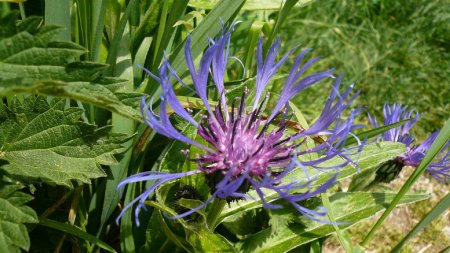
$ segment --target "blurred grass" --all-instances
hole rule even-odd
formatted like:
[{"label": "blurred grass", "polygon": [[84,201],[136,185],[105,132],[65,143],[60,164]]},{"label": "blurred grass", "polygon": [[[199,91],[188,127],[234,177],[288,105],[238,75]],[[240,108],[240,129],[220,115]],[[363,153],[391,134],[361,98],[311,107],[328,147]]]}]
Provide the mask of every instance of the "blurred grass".
[{"label": "blurred grass", "polygon": [[[314,56],[320,55],[325,58],[315,66],[317,70],[336,66],[337,70],[345,72],[344,85],[356,82],[356,87],[362,91],[357,103],[367,107],[368,112],[380,115],[383,103],[403,103],[415,108],[424,115],[415,129],[419,139],[423,139],[428,133],[441,127],[444,121],[449,117],[450,105],[450,2],[445,0],[390,1],[374,0],[350,1],[331,1],[317,0],[305,8],[292,11],[280,31],[284,44],[284,51],[298,45],[302,48],[312,47]],[[321,110],[329,89],[328,83],[314,86],[297,96],[296,103],[301,109],[314,115]]]}]

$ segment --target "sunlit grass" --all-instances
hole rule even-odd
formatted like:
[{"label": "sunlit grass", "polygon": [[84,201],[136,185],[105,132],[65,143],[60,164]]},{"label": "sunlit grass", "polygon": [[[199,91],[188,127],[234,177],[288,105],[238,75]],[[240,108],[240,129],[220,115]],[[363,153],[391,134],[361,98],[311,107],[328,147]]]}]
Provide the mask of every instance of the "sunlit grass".
[{"label": "sunlit grass", "polygon": [[[347,84],[354,82],[361,91],[359,105],[367,106],[368,113],[380,114],[383,103],[401,103],[408,104],[424,114],[419,124],[420,128],[417,132],[420,138],[424,138],[428,133],[441,127],[445,119],[449,117],[450,103],[450,82],[448,78],[450,74],[450,48],[448,43],[450,39],[450,2],[441,0],[429,1],[416,1],[412,4],[407,1],[372,1],[367,0],[351,2],[317,1],[304,9],[292,12],[281,32],[286,42],[285,49],[299,44],[301,48],[310,47],[314,48],[313,54],[325,57],[316,67],[320,69],[335,66],[339,72],[344,71]],[[323,92],[328,90],[315,85],[296,100],[301,108],[314,106],[318,111],[326,96]],[[320,100],[317,94],[322,95]]]}]

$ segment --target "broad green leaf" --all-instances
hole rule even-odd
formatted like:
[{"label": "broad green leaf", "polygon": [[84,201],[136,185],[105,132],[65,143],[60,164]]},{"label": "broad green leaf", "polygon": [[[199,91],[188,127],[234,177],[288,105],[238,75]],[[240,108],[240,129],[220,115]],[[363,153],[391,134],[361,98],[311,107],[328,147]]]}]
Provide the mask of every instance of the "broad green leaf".
[{"label": "broad green leaf", "polygon": [[[232,216],[224,222],[222,224],[226,229],[232,233],[239,239],[243,239],[247,236],[256,233],[262,229],[263,227],[268,225],[268,219],[271,223],[275,221],[268,217],[264,210],[260,209],[252,209],[247,211],[242,212],[237,215]],[[279,212],[285,209],[275,209],[270,211],[270,213],[275,212]],[[287,220],[285,219],[282,220],[278,219],[274,222],[282,222]],[[290,218],[287,222],[291,222]],[[247,224],[244,226],[241,224]],[[275,223],[270,225],[276,225]]]},{"label": "broad green leaf", "polygon": [[[50,41],[55,34],[60,33],[60,28],[53,26],[42,26],[34,19],[27,19],[15,27],[9,28],[16,31],[16,33],[0,39],[0,96],[8,96],[20,93],[31,93],[70,98],[95,105],[138,121],[142,121],[138,108],[141,94],[132,92],[122,92],[118,90],[125,85],[125,80],[109,77],[102,77],[102,72],[109,66],[102,64],[76,61],[77,58],[86,53],[85,49],[72,42],[56,42]],[[11,26],[2,22],[0,26]]]},{"label": "broad green leaf", "polygon": [[[192,252],[236,252],[232,244],[227,239],[220,235],[213,233],[206,227],[205,214],[201,209],[198,213],[202,216],[195,222],[187,222],[186,220],[180,219],[176,221],[167,220],[167,223],[163,220],[161,221],[166,230],[165,234],[176,243],[189,251],[191,247],[195,250]],[[173,206],[173,192],[178,186],[178,182],[172,182],[161,187],[156,193],[159,203],[149,201],[146,203],[159,209],[159,211],[165,212],[170,216],[176,215],[176,212],[169,206]],[[190,199],[180,199],[177,203],[184,207],[193,208],[201,204],[201,201]],[[179,223],[183,226],[185,235],[185,240],[176,235],[175,228],[169,229],[168,223]],[[191,246],[185,246],[185,243],[189,243]]]},{"label": "broad green leaf", "polygon": [[[379,143],[368,144],[357,157],[354,157],[360,166],[360,172],[370,169],[405,152],[405,147],[403,144],[391,142],[383,142]],[[260,207],[261,203],[258,196],[253,189],[248,193],[256,199],[250,199],[236,203],[231,203],[230,206],[225,208],[221,215],[220,219],[222,220],[231,215],[238,213],[238,212],[252,208]],[[358,172],[358,170],[354,165],[350,164],[339,171],[338,180],[348,177]],[[324,183],[331,178],[333,174],[322,171],[312,186],[314,187]],[[275,199],[278,195],[271,191],[265,191],[268,200]],[[327,165],[332,165],[332,163],[341,163],[340,157],[333,161],[327,162]],[[294,174],[301,169],[292,171]],[[288,176],[286,178],[290,180],[292,178]]]},{"label": "broad green leaf", "polygon": [[196,252],[223,252],[227,253],[232,252],[237,252],[229,241],[221,235],[202,229],[203,230],[191,232],[187,236],[187,241],[192,245]]},{"label": "broad green leaf", "polygon": [[[247,0],[243,7],[241,8],[244,10],[279,10],[281,5],[285,1],[279,0]],[[189,6],[197,8],[207,9],[211,9],[212,8],[216,5],[219,0],[192,0],[190,1],[189,2]],[[308,4],[313,1],[311,0],[303,0],[298,2],[296,6],[300,7]]]},{"label": "broad green leaf", "polygon": [[34,210],[24,204],[32,199],[31,195],[18,191],[23,187],[18,185],[6,185],[5,182],[0,182],[0,252],[21,252],[20,249],[28,251],[30,246],[30,241],[28,235],[27,229],[24,223],[38,223],[37,216]]},{"label": "broad green leaf", "polygon": [[140,44],[144,39],[146,37],[154,34],[156,29],[158,26],[159,22],[159,18],[161,15],[161,10],[164,3],[165,2],[161,0],[152,1],[152,2],[150,6],[146,11],[142,20],[139,26],[136,30],[135,39],[134,37],[133,53],[136,52]]},{"label": "broad green leaf", "polygon": [[[320,223],[309,220],[305,217],[300,217],[298,223],[293,223],[282,230],[274,231],[270,228],[264,230],[236,244],[236,248],[241,252],[269,252],[273,253],[280,252],[286,252],[299,246],[330,234],[334,232],[333,226],[328,224]],[[339,192],[330,197],[330,203],[334,213],[334,218],[339,222],[349,222],[349,224],[339,225],[340,229],[344,229],[349,227],[354,224],[372,216],[384,208],[394,199],[395,193],[368,193],[364,192],[352,193],[347,193]],[[403,197],[399,204],[405,204],[426,199],[429,195],[419,194],[410,194]],[[308,208],[314,208],[314,206],[308,206]],[[315,204],[321,204],[316,202]]]},{"label": "broad green leaf", "polygon": [[106,173],[102,170],[101,165],[111,165],[117,163],[113,155],[121,151],[122,145],[128,138],[121,134],[110,134],[110,127],[98,128],[94,125],[88,124],[81,120],[83,111],[79,108],[65,108],[65,100],[55,99],[49,102],[43,97],[28,96],[23,103],[15,100],[9,108],[0,103],[0,160],[7,162],[0,168],[12,175],[69,187],[73,187],[71,180],[75,180],[85,183],[90,183],[90,179],[94,178],[105,177]]},{"label": "broad green leaf", "polygon": [[156,211],[152,213],[146,233],[146,242],[142,248],[138,251],[143,253],[148,252],[160,253],[171,252],[176,252],[176,247],[174,243],[170,241],[168,237],[164,233],[160,226],[158,217],[160,214],[160,212]]},{"label": "broad green leaf", "polygon": [[309,244],[310,248],[309,252],[312,253],[322,253],[322,247],[323,241],[319,240],[315,240],[317,241],[314,241]]},{"label": "broad green leaf", "polygon": [[39,225],[45,226],[48,227],[59,230],[66,233],[70,234],[85,240],[89,242],[97,245],[107,251],[115,253],[116,251],[111,246],[100,240],[94,236],[86,232],[75,226],[48,219],[43,218],[39,218]]}]

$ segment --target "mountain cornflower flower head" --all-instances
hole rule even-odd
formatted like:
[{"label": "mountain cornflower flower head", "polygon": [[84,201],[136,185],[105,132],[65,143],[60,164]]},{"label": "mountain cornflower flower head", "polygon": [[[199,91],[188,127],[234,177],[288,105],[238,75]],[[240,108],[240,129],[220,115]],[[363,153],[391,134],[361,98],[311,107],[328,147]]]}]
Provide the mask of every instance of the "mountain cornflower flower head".
[{"label": "mountain cornflower flower head", "polygon": [[[388,162],[390,166],[385,167],[386,170],[390,170],[394,172],[394,178],[398,175],[404,166],[408,166],[417,167],[424,157],[439,133],[439,131],[436,131],[429,136],[424,142],[418,145],[414,145],[414,136],[410,133],[410,129],[416,124],[420,117],[420,114],[413,109],[408,110],[408,105],[394,104],[391,107],[389,104],[385,104],[383,109],[384,125],[390,125],[405,120],[410,120],[399,127],[393,128],[385,132],[380,138],[386,141],[399,142],[405,144],[407,148],[407,152],[393,160]],[[448,141],[442,150],[437,159],[428,166],[427,171],[434,177],[440,181],[444,182],[450,179],[450,156],[448,148],[450,141]],[[370,115],[369,116],[369,121],[372,126],[376,128],[380,126],[376,118]]]},{"label": "mountain cornflower flower head", "polygon": [[[346,119],[341,118],[341,113],[348,108],[358,94],[351,95],[353,86],[346,89],[342,94],[338,91],[343,75],[333,78],[332,69],[301,77],[320,58],[313,58],[302,64],[303,59],[310,49],[302,51],[296,58],[285,81],[277,102],[271,113],[264,114],[264,109],[270,94],[263,95],[264,90],[271,79],[286,61],[292,49],[276,62],[276,58],[281,42],[278,38],[263,58],[262,37],[257,45],[257,71],[255,79],[254,98],[252,102],[248,101],[249,89],[245,89],[241,96],[233,99],[230,103],[227,99],[224,79],[229,57],[229,44],[233,27],[227,32],[223,31],[216,40],[212,40],[209,46],[204,52],[197,69],[194,64],[191,48],[191,38],[187,37],[185,45],[185,58],[195,93],[202,100],[206,113],[199,122],[184,108],[176,96],[170,80],[171,78],[188,87],[165,59],[160,67],[158,76],[144,69],[153,78],[162,86],[158,116],[153,110],[146,97],[142,98],[141,111],[146,123],[156,132],[169,138],[198,147],[204,151],[197,154],[190,154],[190,161],[197,163],[197,169],[186,172],[172,173],[157,171],[148,171],[131,176],[120,183],[119,188],[132,183],[155,180],[155,184],[149,188],[124,208],[118,219],[129,209],[136,204],[135,213],[136,223],[139,224],[138,214],[144,203],[158,187],[167,182],[197,174],[203,173],[210,185],[210,197],[199,206],[176,216],[170,217],[174,219],[186,217],[204,207],[215,198],[229,201],[252,198],[246,193],[253,188],[265,208],[282,208],[281,205],[271,203],[274,199],[267,199],[263,190],[268,189],[278,193],[278,199],[283,198],[305,216],[316,221],[327,214],[325,209],[313,210],[307,209],[298,203],[325,191],[335,182],[338,170],[350,163],[358,165],[350,158],[361,150],[357,148],[346,149],[344,145],[351,131],[362,126],[354,124],[354,118],[360,110],[352,110]],[[319,117],[308,129],[291,132],[287,131],[289,120],[289,100],[301,91],[322,80],[331,78],[335,79],[331,92]],[[171,124],[167,110],[168,105],[172,108],[173,112],[197,128],[197,134],[208,144],[202,144],[183,135]],[[219,98],[216,106],[210,106],[207,95],[208,79],[213,82]],[[318,187],[312,187],[319,172],[331,173],[330,179]],[[322,135],[322,142],[311,148],[302,145],[308,137]],[[288,180],[293,170],[302,170],[305,176],[303,180]],[[342,157],[339,163],[328,167],[320,166],[325,162],[337,156]],[[308,156],[313,153],[319,154],[318,158],[311,160],[298,158]],[[186,149],[180,151],[187,155]]]}]

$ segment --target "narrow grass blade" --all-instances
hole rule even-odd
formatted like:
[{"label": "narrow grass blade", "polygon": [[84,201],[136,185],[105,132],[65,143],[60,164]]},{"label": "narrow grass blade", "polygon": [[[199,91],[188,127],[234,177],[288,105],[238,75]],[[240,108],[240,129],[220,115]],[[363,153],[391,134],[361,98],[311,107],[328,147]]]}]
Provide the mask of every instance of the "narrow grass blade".
[{"label": "narrow grass blade", "polygon": [[450,206],[450,194],[448,194],[421,220],[412,230],[411,230],[401,242],[397,244],[393,250],[391,252],[393,253],[400,252],[401,249],[405,246],[407,242],[428,226],[432,221],[441,215],[444,211],[449,210]]},{"label": "narrow grass blade", "polygon": [[[264,22],[260,21],[255,21],[251,26],[248,35],[244,57],[243,59],[244,65],[246,72],[246,76],[244,76],[248,78],[251,77],[255,74],[252,67],[255,58],[255,49],[258,42],[258,39],[261,33],[262,29],[264,25]],[[238,75],[241,76],[243,75]]]},{"label": "narrow grass blade", "polygon": [[[93,1],[93,25],[94,29],[93,34],[93,39],[91,51],[91,60],[95,62],[99,62],[100,60],[100,53],[101,49],[102,37],[104,26],[104,19],[106,11],[106,7],[107,1],[105,0],[99,0],[97,1]],[[98,18],[101,17],[103,18]]]},{"label": "narrow grass blade", "polygon": [[398,193],[392,202],[383,214],[377,221],[365,238],[361,244],[363,246],[367,244],[371,239],[376,231],[396,206],[399,202],[401,198],[405,195],[415,182],[423,173],[435,157],[440,151],[444,146],[450,138],[450,119],[448,119],[446,123],[433,143],[430,148],[421,162],[408,179]]},{"label": "narrow grass blade", "polygon": [[[356,134],[356,137],[361,140],[368,139],[374,137],[387,131],[388,130],[398,127],[410,121],[410,119],[406,119],[408,120],[404,120],[388,125],[387,125],[373,129]],[[357,143],[357,139],[353,137],[351,137],[346,141],[345,146],[349,146],[354,144]]]},{"label": "narrow grass blade", "polygon": [[174,30],[178,28],[172,26],[180,19],[181,19],[185,12],[187,5],[188,1],[186,0],[179,1],[175,1],[170,7],[170,14],[166,20],[166,24],[163,30],[160,29],[158,32],[158,39],[160,39],[159,43],[155,47],[155,55],[154,55],[151,67],[153,71],[159,66],[165,50],[170,53],[170,49],[171,41],[177,32]]},{"label": "narrow grass blade", "polygon": [[[221,31],[222,27],[220,20],[226,23],[231,21],[237,14],[245,2],[245,0],[226,1],[222,0],[217,4],[205,18],[195,29],[191,34],[191,49],[192,55],[195,59],[209,44],[208,38],[212,38],[218,34]],[[173,69],[181,76],[187,68],[185,65],[184,50],[184,42],[179,45],[172,54],[169,60]],[[160,88],[158,86],[154,80],[150,80],[145,88],[145,93],[149,94],[155,97],[159,97]],[[158,87],[157,90],[153,87]]]},{"label": "narrow grass blade", "polygon": [[116,62],[118,54],[119,48],[123,34],[131,12],[133,8],[136,3],[136,0],[131,0],[128,4],[125,11],[122,16],[116,29],[111,44],[109,48],[108,55],[106,61],[106,63],[110,65],[110,67],[107,72],[106,74],[109,75],[114,75],[116,72]]},{"label": "narrow grass blade", "polygon": [[117,251],[109,245],[90,234],[89,234],[75,226],[74,226],[56,221],[44,218],[39,218],[39,225],[45,226],[73,235],[82,239],[88,241],[97,245],[101,248],[110,252],[117,252]]},{"label": "narrow grass blade", "polygon": [[[221,18],[224,22],[228,22],[232,20],[237,14],[244,4],[245,0],[227,1],[223,0],[217,4],[199,25],[191,34],[192,39],[191,43],[192,47],[192,53],[193,57],[198,56],[208,45],[208,38],[214,37],[222,28],[220,21]],[[184,62],[184,43],[178,47],[171,57],[172,66],[181,76],[181,70],[185,69]]]},{"label": "narrow grass blade", "polygon": [[152,1],[150,6],[146,10],[144,15],[138,27],[137,27],[134,35],[132,41],[133,42],[131,50],[133,56],[135,55],[141,44],[146,37],[151,37],[154,41],[155,30],[158,25],[159,21],[158,17],[162,16],[161,15],[161,9],[164,1],[158,0],[156,1]]},{"label": "narrow grass blade", "polygon": [[45,24],[59,25],[64,27],[66,29],[54,37],[55,40],[59,40],[70,41],[71,37],[71,24],[70,5],[71,1],[51,0],[45,0]]},{"label": "narrow grass blade", "polygon": [[[341,245],[347,253],[351,253],[353,252],[353,248],[351,240],[346,240],[348,239],[344,237],[343,231],[341,231],[338,225],[334,224],[332,224],[337,236],[339,241]],[[336,222],[336,219],[334,218],[333,209],[331,205],[330,201],[328,197],[327,192],[321,194],[322,203],[327,210],[327,215],[330,222]]]},{"label": "narrow grass blade", "polygon": [[268,40],[264,47],[264,55],[266,54],[274,39],[278,33],[282,25],[286,19],[289,13],[294,6],[300,0],[287,0],[279,12],[277,20],[272,30]]},{"label": "narrow grass blade", "polygon": [[[135,241],[134,243],[133,232],[133,223],[134,221],[132,217],[132,212],[126,212],[122,217],[120,221],[120,232],[121,252],[129,253],[136,252]],[[133,185],[128,186],[126,192],[124,203],[124,205],[126,205],[132,201],[135,195],[136,187],[138,186],[135,184],[131,184]]]},{"label": "narrow grass blade", "polygon": [[449,253],[450,251],[450,246],[447,247],[438,253]]},{"label": "narrow grass blade", "polygon": [[[100,217],[100,226],[97,235],[100,235],[118,204],[120,199],[119,193],[117,187],[118,183],[124,179],[127,175],[127,174],[132,153],[132,148],[133,140],[129,140],[125,145],[128,150],[122,156],[119,164],[110,166],[111,170],[112,178],[108,178],[105,183],[105,188],[104,192],[100,192],[99,195],[103,195],[102,211]],[[128,80],[133,80],[133,70],[134,68],[132,62],[131,54],[129,50],[131,42],[130,38],[130,34],[127,29],[122,39],[119,48],[119,55],[122,55],[116,61],[121,63],[117,65],[117,73],[119,77]],[[135,126],[134,121],[130,119],[115,113],[112,113],[111,119],[112,123],[112,132],[117,133],[121,133],[131,135],[135,134]],[[133,83],[130,81],[120,90],[126,92],[134,90]]]}]

